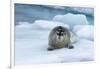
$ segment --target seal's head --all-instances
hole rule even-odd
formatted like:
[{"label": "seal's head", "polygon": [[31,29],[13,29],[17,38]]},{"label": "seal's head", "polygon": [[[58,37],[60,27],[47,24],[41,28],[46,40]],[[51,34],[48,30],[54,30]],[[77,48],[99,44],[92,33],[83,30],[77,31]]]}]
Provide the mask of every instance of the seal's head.
[{"label": "seal's head", "polygon": [[56,33],[57,39],[58,41],[62,41],[64,38],[65,33],[63,27],[62,26],[58,26],[57,30],[56,28]]}]

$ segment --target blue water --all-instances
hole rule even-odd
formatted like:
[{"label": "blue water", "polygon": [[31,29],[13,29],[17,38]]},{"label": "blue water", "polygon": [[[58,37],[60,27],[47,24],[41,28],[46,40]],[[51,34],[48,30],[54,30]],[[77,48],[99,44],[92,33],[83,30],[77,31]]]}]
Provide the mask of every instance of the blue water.
[{"label": "blue water", "polygon": [[[90,24],[94,24],[94,18],[93,14],[88,14],[84,12],[85,13],[80,13],[76,11],[73,10],[73,7],[71,7],[61,6],[65,8],[66,9],[60,8],[54,8],[54,6],[41,5],[37,5],[25,4],[15,4],[15,25],[16,25],[20,22],[27,22],[32,23],[36,20],[42,19],[43,20],[52,20],[53,17],[60,14],[65,14],[70,13],[77,14],[81,14],[86,15],[87,19],[88,20]],[[86,8],[84,7],[83,7],[81,8]],[[95,9],[91,8],[92,9],[94,10]],[[77,8],[79,8],[78,6]]]}]

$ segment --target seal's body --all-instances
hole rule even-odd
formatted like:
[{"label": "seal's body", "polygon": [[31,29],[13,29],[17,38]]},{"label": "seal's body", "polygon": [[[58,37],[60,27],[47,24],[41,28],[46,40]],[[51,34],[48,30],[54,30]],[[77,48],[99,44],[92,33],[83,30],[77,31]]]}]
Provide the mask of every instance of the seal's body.
[{"label": "seal's body", "polygon": [[66,48],[72,49],[73,47],[71,44],[70,38],[71,36],[69,30],[67,28],[60,26],[55,27],[50,33],[49,38],[49,46],[48,50],[51,50],[63,48],[68,47]]}]

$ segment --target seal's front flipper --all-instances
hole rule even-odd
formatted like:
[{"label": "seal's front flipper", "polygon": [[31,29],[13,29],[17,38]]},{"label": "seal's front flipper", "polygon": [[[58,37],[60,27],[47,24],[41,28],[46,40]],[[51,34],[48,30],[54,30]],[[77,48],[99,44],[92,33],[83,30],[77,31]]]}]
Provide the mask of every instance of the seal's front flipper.
[{"label": "seal's front flipper", "polygon": [[51,51],[55,49],[53,47],[49,47],[48,50],[49,51]]},{"label": "seal's front flipper", "polygon": [[73,49],[75,47],[71,45],[72,46],[68,46],[68,49]]}]

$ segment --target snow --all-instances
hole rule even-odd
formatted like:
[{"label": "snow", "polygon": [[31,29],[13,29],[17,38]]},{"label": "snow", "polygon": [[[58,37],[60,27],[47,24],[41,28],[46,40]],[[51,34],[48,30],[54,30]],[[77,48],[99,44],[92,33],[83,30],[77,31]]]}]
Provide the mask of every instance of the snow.
[{"label": "snow", "polygon": [[72,44],[78,42],[79,41],[79,37],[75,34],[77,33],[71,32],[70,31],[71,36],[71,40],[70,38]]},{"label": "snow", "polygon": [[55,21],[62,22],[69,25],[71,27],[75,25],[85,25],[89,24],[87,20],[85,15],[79,14],[75,15],[77,14],[73,14],[69,13],[68,14],[62,15],[57,15],[52,19]]},{"label": "snow", "polygon": [[94,40],[94,26],[92,25],[77,25],[75,26],[73,31],[76,32],[76,33],[79,37],[84,38],[91,40]]},{"label": "snow", "polygon": [[69,29],[71,28],[68,26],[68,25],[61,22],[54,21],[44,20],[37,20],[33,23],[23,22],[19,22],[19,26],[17,26],[18,28],[29,29],[44,29],[49,30],[57,26],[63,26]]},{"label": "snow", "polygon": [[[78,43],[74,44],[74,49],[70,49],[64,48],[57,50],[51,51],[47,51],[47,45],[46,45],[40,41],[40,43],[38,44],[34,43],[36,44],[33,44],[31,42],[28,43],[27,42],[26,40],[25,43],[26,44],[22,43],[22,45],[24,44],[25,47],[19,48],[17,49],[20,51],[17,51],[21,53],[19,54],[21,58],[19,59],[17,58],[16,64],[35,64],[50,63],[60,63],[69,62],[73,62],[78,61],[76,62],[81,61],[89,61],[93,60],[94,55],[93,54],[93,48],[94,50],[93,46],[93,42],[86,40],[82,39],[84,40],[80,40]],[[29,44],[30,43],[32,44],[30,45]]]},{"label": "snow", "polygon": [[69,26],[68,25],[61,22],[52,21],[44,20],[36,20],[34,24],[36,24],[34,25],[41,29],[51,29],[57,26],[63,26],[68,28],[69,30]]},{"label": "snow", "polygon": [[[93,26],[87,26],[89,25],[83,26],[84,25],[80,26],[75,26],[73,32],[74,30],[74,33],[79,37],[77,42],[73,43],[74,49],[69,49],[65,48],[59,49],[53,51],[49,51],[47,50],[48,46],[48,36],[52,28],[58,25],[60,25],[68,27],[68,25],[61,22],[50,21],[44,20],[39,20],[35,21],[35,22],[31,24],[27,22],[23,23],[24,22],[20,22],[20,25],[15,26],[15,64],[37,64],[58,63],[72,62],[85,61],[90,61],[94,60],[94,50],[93,41],[86,39],[91,37],[89,37],[89,33],[90,34],[92,35],[91,31],[93,31],[93,28],[90,28]],[[72,40],[74,40],[77,38],[73,33],[72,36]],[[82,36],[82,34],[84,34],[83,36],[87,35],[88,33],[88,36],[84,38],[80,36]],[[84,21],[80,23],[86,23],[87,22],[83,20]],[[71,15],[73,14],[68,14],[68,16]],[[76,21],[75,24],[77,21],[77,17],[76,19],[75,17]],[[81,21],[82,20],[81,18],[81,14],[80,17]],[[92,38],[94,37],[92,36],[91,36]],[[74,19],[73,20],[74,22]],[[85,32],[87,33],[84,33]],[[74,39],[73,38],[74,36]]]}]

